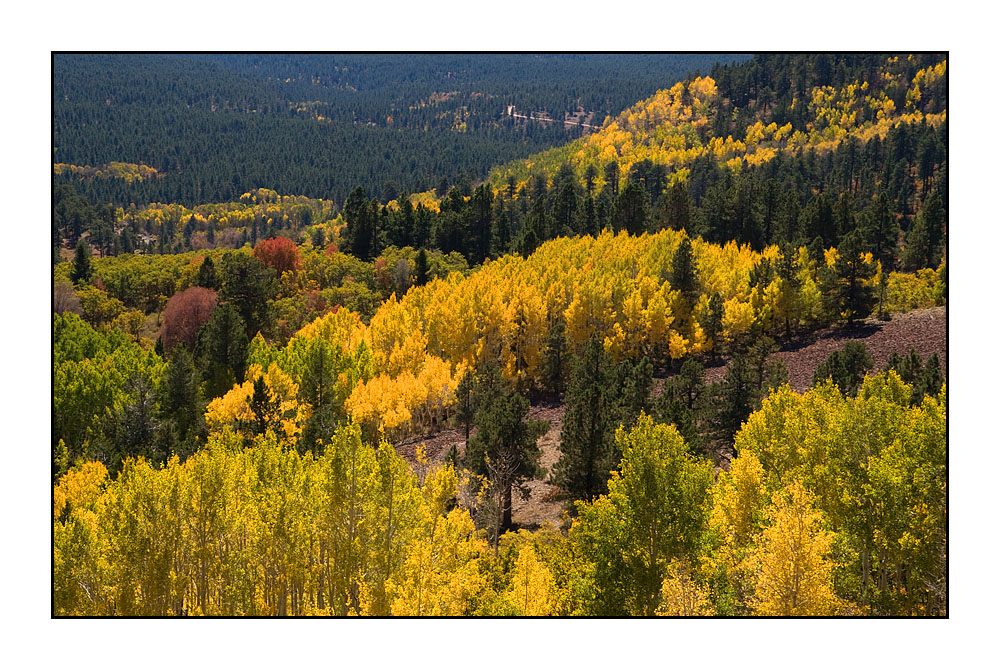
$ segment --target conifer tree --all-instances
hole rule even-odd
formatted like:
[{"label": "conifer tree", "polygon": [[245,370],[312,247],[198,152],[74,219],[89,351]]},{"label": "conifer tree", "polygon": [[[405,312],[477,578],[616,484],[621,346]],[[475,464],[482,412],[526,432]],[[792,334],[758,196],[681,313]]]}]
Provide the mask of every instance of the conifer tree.
[{"label": "conifer tree", "polygon": [[714,362],[721,348],[721,336],[723,329],[724,303],[721,296],[718,292],[713,292],[709,300],[706,317],[702,325],[706,338],[712,341],[711,357]]},{"label": "conifer tree", "polygon": [[940,194],[935,190],[928,196],[916,218],[916,221],[907,238],[903,262],[904,268],[908,270],[915,270],[926,267],[935,267],[940,264],[942,252],[943,228],[945,215]]},{"label": "conifer tree", "polygon": [[629,430],[641,413],[649,411],[649,399],[652,388],[652,364],[646,356],[638,359],[626,359],[617,366],[614,392],[617,399],[615,407],[616,423]]},{"label": "conifer tree", "polygon": [[846,343],[842,349],[833,351],[823,363],[818,366],[814,374],[813,381],[814,385],[828,379],[832,380],[844,395],[855,396],[867,372],[873,368],[874,363],[863,342],[851,341]]},{"label": "conifer tree", "polygon": [[626,231],[631,235],[638,235],[646,231],[648,215],[648,204],[645,191],[639,183],[629,182],[615,200],[614,213],[614,225],[616,231]]},{"label": "conifer tree", "polygon": [[232,304],[242,320],[248,337],[267,330],[273,317],[270,301],[277,295],[278,285],[274,270],[255,257],[238,251],[226,253],[222,258],[221,269],[221,287],[219,293],[220,300]]},{"label": "conifer tree", "polygon": [[670,278],[670,285],[673,290],[677,290],[683,295],[689,306],[693,306],[700,292],[700,285],[697,268],[695,263],[690,239],[685,235],[682,239],[673,257]]},{"label": "conifer tree", "polygon": [[179,343],[172,349],[161,391],[160,410],[163,419],[171,433],[170,442],[183,447],[184,452],[189,453],[193,451],[195,438],[203,433],[205,404],[200,391],[200,376],[195,366],[194,359],[186,345]]},{"label": "conifer tree", "polygon": [[873,287],[869,281],[875,274],[877,269],[874,260],[870,261],[863,257],[864,249],[860,231],[855,230],[842,238],[835,265],[831,268],[825,266],[821,269],[820,276],[824,302],[831,316],[836,319],[845,314],[850,327],[857,318],[864,318],[871,314],[876,302]]},{"label": "conifer tree", "polygon": [[617,427],[614,388],[614,370],[599,338],[595,335],[588,342],[582,354],[575,362],[566,399],[566,411],[563,421],[559,449],[562,454],[553,469],[553,481],[579,498],[589,500],[606,491],[608,475],[617,463],[614,434]]},{"label": "conifer tree", "polygon": [[456,419],[464,425],[464,429],[466,445],[468,445],[470,431],[470,427],[474,419],[475,411],[475,388],[476,382],[474,370],[467,370],[460,381],[456,389]]},{"label": "conifer tree", "polygon": [[196,285],[215,290],[220,289],[219,281],[212,258],[210,256],[205,258],[200,267],[196,280]]},{"label": "conifer tree", "polygon": [[75,255],[70,277],[73,283],[86,283],[90,281],[92,274],[92,253],[90,247],[85,240],[80,239],[76,246]]},{"label": "conifer tree", "polygon": [[417,286],[422,286],[426,284],[428,280],[429,268],[426,250],[422,247],[417,254],[415,265],[415,282]]},{"label": "conifer tree", "polygon": [[552,321],[546,336],[545,345],[542,352],[542,381],[546,388],[558,397],[565,391],[565,382],[568,352],[565,334],[565,321],[561,316]]},{"label": "conifer tree", "polygon": [[[493,477],[492,483],[501,492],[502,532],[512,526],[512,488],[545,473],[540,463],[541,451],[536,441],[548,430],[548,422],[527,419],[529,404],[527,399],[516,391],[501,375],[499,368],[494,362],[489,362],[481,369],[476,381],[476,408],[474,419],[476,434],[467,442],[466,461],[475,472]],[[525,497],[528,490],[522,487],[521,492]]]},{"label": "conifer tree", "polygon": [[653,416],[660,422],[675,425],[692,452],[697,453],[702,452],[705,442],[703,432],[699,426],[703,413],[705,396],[704,367],[692,358],[687,358],[683,364],[678,374],[666,380],[660,396],[656,399]]},{"label": "conifer tree", "polygon": [[241,383],[246,367],[247,352],[249,344],[243,322],[233,305],[228,303],[217,306],[208,321],[199,332],[196,348],[196,354],[206,386],[206,397],[213,398],[223,395],[236,383]]}]

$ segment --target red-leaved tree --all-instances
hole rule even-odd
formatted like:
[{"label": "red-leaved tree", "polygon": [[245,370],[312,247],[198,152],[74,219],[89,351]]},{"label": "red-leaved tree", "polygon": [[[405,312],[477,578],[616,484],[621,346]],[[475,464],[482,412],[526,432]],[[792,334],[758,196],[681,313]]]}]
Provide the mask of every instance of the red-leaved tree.
[{"label": "red-leaved tree", "polygon": [[265,240],[260,240],[254,248],[253,255],[268,266],[274,268],[279,277],[286,271],[296,272],[300,263],[299,249],[291,239],[279,236]]},{"label": "red-leaved tree", "polygon": [[183,342],[188,348],[193,350],[199,330],[209,319],[217,303],[216,291],[202,287],[191,287],[172,296],[167,303],[162,316],[163,324],[161,334],[164,350],[168,351],[179,342]]}]

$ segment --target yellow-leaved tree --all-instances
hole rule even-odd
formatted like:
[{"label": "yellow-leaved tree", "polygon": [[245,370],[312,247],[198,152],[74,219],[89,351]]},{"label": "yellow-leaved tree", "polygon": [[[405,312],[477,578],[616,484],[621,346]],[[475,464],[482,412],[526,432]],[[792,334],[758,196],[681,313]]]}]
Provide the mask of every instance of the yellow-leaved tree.
[{"label": "yellow-leaved tree", "polygon": [[773,495],[772,524],[762,532],[759,545],[752,559],[756,569],[755,594],[752,609],[755,614],[767,616],[829,616],[838,613],[842,605],[834,592],[832,581],[833,562],[829,558],[835,535],[823,528],[821,513],[813,507],[813,497],[799,482],[793,482]]},{"label": "yellow-leaved tree", "polygon": [[516,559],[510,584],[504,596],[507,602],[520,616],[546,616],[551,614],[554,605],[552,597],[553,581],[551,572],[539,558],[531,544],[524,544],[520,550]]}]

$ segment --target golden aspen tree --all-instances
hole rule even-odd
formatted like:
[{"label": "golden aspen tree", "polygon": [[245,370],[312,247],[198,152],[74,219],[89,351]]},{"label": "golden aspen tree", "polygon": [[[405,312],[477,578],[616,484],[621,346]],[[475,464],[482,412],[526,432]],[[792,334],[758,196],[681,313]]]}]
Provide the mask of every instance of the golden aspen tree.
[{"label": "golden aspen tree", "polygon": [[553,604],[551,594],[553,587],[552,575],[544,563],[540,561],[532,545],[528,543],[522,546],[514,562],[510,583],[504,595],[505,601],[521,616],[546,616],[552,614]]},{"label": "golden aspen tree", "polygon": [[711,616],[715,613],[707,591],[694,580],[689,566],[684,561],[674,560],[667,568],[661,591],[661,601],[656,610],[656,616]]},{"label": "golden aspen tree", "polygon": [[823,528],[821,513],[814,509],[812,497],[800,483],[794,482],[774,495],[770,526],[763,531],[759,545],[753,559],[757,570],[754,585],[753,613],[766,616],[827,616],[836,614],[842,606],[833,589],[832,582],[833,562],[828,558],[833,544],[833,534]]}]

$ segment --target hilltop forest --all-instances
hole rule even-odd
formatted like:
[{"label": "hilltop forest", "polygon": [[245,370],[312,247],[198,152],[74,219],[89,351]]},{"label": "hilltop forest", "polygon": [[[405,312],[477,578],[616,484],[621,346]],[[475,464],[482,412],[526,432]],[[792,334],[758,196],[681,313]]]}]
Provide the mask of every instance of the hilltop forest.
[{"label": "hilltop forest", "polygon": [[[53,204],[53,599],[55,615],[947,616],[947,383],[943,349],[919,353],[900,344],[877,364],[860,337],[913,312],[947,306],[948,177],[947,60],[939,54],[417,57],[410,66],[391,56],[63,56],[55,56]],[[785,362],[812,342],[834,336],[848,341],[808,369],[809,388],[793,387]],[[508,116],[507,105],[585,118],[594,128]],[[513,511],[540,502],[557,511],[534,523]]]}]

